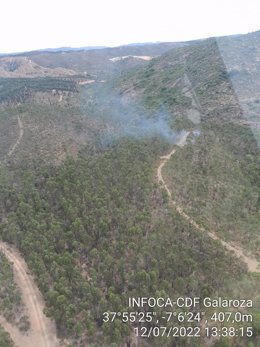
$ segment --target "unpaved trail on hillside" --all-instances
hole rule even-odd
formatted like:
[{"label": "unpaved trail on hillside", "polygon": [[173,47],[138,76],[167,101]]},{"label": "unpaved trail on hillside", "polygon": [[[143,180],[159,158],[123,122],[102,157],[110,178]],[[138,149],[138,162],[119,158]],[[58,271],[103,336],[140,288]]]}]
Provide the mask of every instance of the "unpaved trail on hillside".
[{"label": "unpaved trail on hillside", "polygon": [[16,142],[14,144],[10,149],[7,154],[8,157],[10,157],[13,153],[18,145],[19,145],[24,133],[23,126],[23,124],[19,115],[17,115],[18,124],[19,128],[19,133],[18,138]]},{"label": "unpaved trail on hillside", "polygon": [[[208,236],[215,240],[219,241],[226,249],[234,253],[237,257],[242,259],[246,264],[250,272],[260,272],[259,263],[255,258],[245,255],[243,249],[236,245],[234,246],[231,242],[227,242],[218,237],[213,231],[208,231],[203,227],[199,225],[188,215],[183,211],[182,207],[177,204],[175,200],[172,199],[172,194],[167,185],[164,179],[162,174],[162,170],[164,166],[170,159],[173,154],[177,151],[175,147],[170,153],[166,155],[161,157],[161,162],[157,169],[157,179],[159,184],[161,183],[165,189],[168,195],[170,203],[174,206],[178,213],[192,225],[198,230],[202,232],[206,232]],[[179,147],[183,147],[190,132],[185,133],[181,139],[176,143]]]},{"label": "unpaved trail on hillside", "polygon": [[13,265],[14,279],[18,286],[21,292],[23,302],[28,312],[29,319],[31,326],[28,335],[22,335],[18,329],[10,325],[4,318],[0,316],[0,322],[9,333],[14,341],[17,347],[61,347],[61,343],[57,340],[56,329],[54,323],[52,323],[50,319],[45,316],[43,312],[44,308],[44,302],[40,293],[31,275],[25,262],[20,255],[17,250],[3,242],[0,242],[0,249]]}]

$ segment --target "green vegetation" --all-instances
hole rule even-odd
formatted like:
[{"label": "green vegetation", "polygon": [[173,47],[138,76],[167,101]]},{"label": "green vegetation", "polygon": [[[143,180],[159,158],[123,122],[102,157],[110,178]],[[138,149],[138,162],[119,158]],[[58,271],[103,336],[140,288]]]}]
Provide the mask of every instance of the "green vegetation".
[{"label": "green vegetation", "polygon": [[11,339],[9,334],[3,330],[1,326],[0,327],[0,347],[13,347],[14,345]]},{"label": "green vegetation", "polygon": [[74,81],[70,79],[60,78],[45,77],[43,78],[0,78],[0,102],[20,102],[25,101],[27,97],[31,95],[31,93],[39,91],[43,92],[50,91],[54,90],[71,91],[75,92],[77,90],[76,85]]},{"label": "green vegetation", "polygon": [[21,303],[21,297],[16,285],[14,284],[12,267],[4,256],[0,252],[0,265],[1,263],[0,272],[0,285],[1,289],[0,296],[0,310],[1,314],[5,316],[6,318],[10,320]]},{"label": "green vegetation", "polygon": [[191,105],[191,101],[188,97],[184,95],[182,90],[183,86],[181,82],[184,71],[184,65],[180,62],[173,64],[164,63],[164,60],[158,58],[151,61],[145,69],[138,68],[137,71],[128,72],[114,83],[123,89],[127,88],[123,85],[127,86],[131,85],[131,89],[133,89],[134,93],[139,92],[142,96],[141,101],[148,110],[154,111],[159,110],[162,108],[168,111],[172,111],[173,107],[188,107]]},{"label": "green vegetation", "polygon": [[[83,150],[77,162],[69,159],[59,167],[44,167],[37,165],[36,172],[20,167],[21,185],[15,190],[7,191],[5,196],[7,215],[7,220],[1,227],[2,237],[8,242],[16,244],[22,252],[28,265],[35,275],[48,306],[47,313],[55,318],[58,328],[63,334],[76,337],[79,342],[86,335],[94,341],[98,338],[98,346],[106,346],[114,342],[116,346],[130,335],[130,326],[117,320],[115,324],[106,324],[102,322],[102,312],[107,311],[128,311],[127,298],[141,296],[160,296],[169,297],[201,295],[232,294],[228,287],[229,281],[237,281],[245,276],[245,269],[239,265],[214,242],[197,232],[189,225],[163,201],[162,191],[154,183],[153,168],[157,157],[167,151],[168,146],[159,139],[154,138],[140,141],[124,140],[104,150],[90,154]],[[158,340],[151,341],[151,345],[158,346]],[[171,345],[162,339],[161,343]],[[101,328],[102,335],[97,334]]]},{"label": "green vegetation", "polygon": [[253,137],[248,128],[231,124],[222,127],[212,123],[204,128],[202,134],[194,143],[190,143],[181,150],[177,152],[166,167],[165,172],[167,179],[175,198],[195,220],[205,225],[208,229],[217,231],[221,237],[238,241],[259,256],[260,243],[259,234],[259,227],[260,217],[259,213],[260,161],[257,146]]},{"label": "green vegetation", "polygon": [[[22,162],[26,161],[28,165],[36,158],[42,161],[59,163],[68,155],[76,156],[76,154],[81,147],[87,145],[92,146],[97,136],[102,130],[104,126],[101,120],[90,113],[91,106],[86,105],[86,101],[77,93],[68,93],[54,95],[48,92],[30,96],[30,99],[19,105],[3,106],[0,112],[0,160],[6,158],[9,166],[14,164],[18,167]],[[5,156],[19,137],[19,130],[17,116],[18,114],[25,129],[22,140],[10,158]],[[58,102],[60,95],[63,95],[63,103]]]},{"label": "green vegetation", "polygon": [[17,325],[21,331],[22,330],[27,331],[30,326],[27,316],[24,315],[22,302],[21,301],[21,295],[19,290],[14,282],[12,266],[11,265],[6,258],[1,252],[0,254],[0,311],[3,316],[10,322]]}]

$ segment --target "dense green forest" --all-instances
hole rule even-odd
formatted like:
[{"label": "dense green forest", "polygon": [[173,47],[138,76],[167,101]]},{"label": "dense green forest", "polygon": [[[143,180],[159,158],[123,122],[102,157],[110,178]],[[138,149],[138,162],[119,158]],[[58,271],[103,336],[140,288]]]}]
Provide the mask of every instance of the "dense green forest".
[{"label": "dense green forest", "polygon": [[[14,284],[12,266],[0,251],[0,311],[7,321],[18,326],[20,330],[25,330],[29,328],[24,325],[26,318],[23,314],[21,302],[21,298],[20,293],[15,283]],[[3,330],[0,325],[0,347],[12,347],[14,346],[12,342],[8,333]]]},{"label": "dense green forest", "polygon": [[40,78],[0,78],[0,103],[7,102],[23,102],[34,92],[40,91],[41,92],[51,91],[55,89],[66,91],[70,91],[74,92],[77,90],[77,86],[75,82],[71,79],[58,78],[48,77],[44,77]]},{"label": "dense green forest", "polygon": [[[54,318],[61,333],[79,340],[86,338],[93,342],[93,346],[115,346],[127,340],[131,332],[130,325],[118,321],[109,325],[102,322],[102,313],[106,311],[127,311],[127,297],[160,296],[166,297],[179,296],[213,296],[220,293],[233,296],[232,282],[242,280],[247,277],[245,268],[215,242],[199,233],[186,223],[167,203],[167,198],[154,179],[154,166],[159,156],[169,149],[169,145],[158,138],[148,138],[139,141],[128,139],[122,140],[92,153],[83,150],[77,160],[68,159],[59,167],[41,165],[36,162],[34,168],[19,168],[19,175],[16,189],[5,189],[3,199],[5,203],[5,222],[1,226],[1,234],[4,240],[17,246],[22,252],[28,265],[35,275],[39,286],[47,302],[47,314]],[[170,346],[172,342],[163,340],[159,343]],[[158,346],[158,338],[148,344]],[[190,340],[188,345],[197,346],[196,341]],[[188,342],[183,339],[183,345]]]},{"label": "dense green forest", "polygon": [[7,260],[1,252],[0,255],[0,262],[1,266],[0,271],[0,282],[1,286],[0,299],[0,310],[2,315],[10,322],[14,323],[17,315],[21,309],[21,296],[19,291],[14,281],[13,277],[13,273],[11,265]]},{"label": "dense green forest", "polygon": [[221,126],[213,122],[205,126],[201,135],[192,141],[174,156],[165,169],[165,174],[176,199],[193,218],[208,229],[217,231],[222,238],[230,240],[235,240],[254,253],[259,258],[260,241],[259,237],[260,205],[259,195],[260,181],[260,161],[259,150],[251,131],[245,127],[233,124]]}]

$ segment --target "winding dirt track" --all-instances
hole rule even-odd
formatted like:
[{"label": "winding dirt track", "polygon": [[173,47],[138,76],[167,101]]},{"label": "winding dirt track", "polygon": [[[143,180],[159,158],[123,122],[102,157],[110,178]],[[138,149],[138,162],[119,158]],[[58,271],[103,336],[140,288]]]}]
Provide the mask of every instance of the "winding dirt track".
[{"label": "winding dirt track", "polygon": [[[203,227],[197,224],[190,216],[186,214],[183,210],[172,198],[172,194],[167,185],[162,175],[162,170],[164,166],[170,159],[173,154],[177,151],[175,147],[169,154],[161,157],[162,160],[160,164],[157,169],[157,177],[158,183],[161,183],[165,189],[168,195],[170,203],[174,206],[178,213],[192,225],[198,230],[202,232],[206,232],[208,236],[215,240],[219,241],[226,249],[234,253],[234,255],[243,260],[246,264],[250,272],[260,272],[259,263],[255,258],[245,255],[244,251],[239,246],[235,245],[235,246],[229,242],[227,242],[218,237],[213,231],[208,231]],[[189,134],[189,131],[177,142],[178,147],[183,147]]]},{"label": "winding dirt track", "polygon": [[19,128],[19,135],[17,140],[11,148],[7,154],[8,157],[10,157],[13,153],[18,145],[19,145],[21,140],[23,136],[24,131],[23,130],[23,124],[19,115],[17,115],[18,124]]},{"label": "winding dirt track", "polygon": [[24,133],[23,124],[19,115],[17,115],[17,119],[18,123],[19,131],[18,137],[16,141],[9,150],[4,159],[2,163],[1,160],[0,163],[1,166],[3,162],[5,164],[6,164],[8,157],[10,157],[13,153],[15,150],[18,145],[19,147],[19,145]]},{"label": "winding dirt track", "polygon": [[38,289],[34,282],[33,278],[30,274],[26,264],[19,254],[17,250],[3,242],[0,242],[0,249],[13,265],[14,275],[14,279],[20,289],[22,295],[22,299],[27,309],[31,327],[27,335],[22,335],[18,329],[12,326],[0,315],[0,324],[9,332],[17,347],[57,347],[61,346],[57,338],[55,326],[43,313],[44,307],[44,302]]}]

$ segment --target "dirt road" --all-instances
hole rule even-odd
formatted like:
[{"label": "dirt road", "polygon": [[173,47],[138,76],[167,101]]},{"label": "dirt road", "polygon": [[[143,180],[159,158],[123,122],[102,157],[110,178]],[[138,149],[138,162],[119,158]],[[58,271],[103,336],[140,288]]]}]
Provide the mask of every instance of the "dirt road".
[{"label": "dirt road", "polygon": [[31,327],[27,335],[22,335],[17,328],[10,325],[4,318],[0,316],[0,322],[6,330],[9,332],[17,347],[61,347],[61,345],[57,338],[55,326],[43,313],[44,307],[44,302],[38,289],[32,277],[29,273],[29,271],[25,262],[19,254],[17,250],[3,242],[0,242],[0,249],[13,265],[14,279],[21,291],[23,303],[27,309]]},{"label": "dirt road", "polygon": [[17,117],[19,129],[19,133],[18,138],[17,140],[8,152],[7,155],[9,158],[12,155],[16,148],[20,143],[21,140],[23,136],[24,131],[23,130],[23,124],[19,115]]},{"label": "dirt road", "polygon": [[19,147],[19,145],[24,133],[23,124],[19,115],[17,115],[17,119],[18,123],[19,131],[18,137],[16,141],[9,150],[4,159],[2,163],[0,160],[0,165],[5,164],[6,164],[8,157],[10,157],[13,153],[15,150],[18,145]]},{"label": "dirt road", "polygon": [[[238,246],[234,245],[230,242],[227,242],[218,237],[213,231],[208,231],[203,227],[199,225],[188,215],[183,211],[182,207],[177,204],[175,200],[172,199],[172,194],[167,185],[164,179],[162,174],[162,170],[164,166],[170,159],[173,154],[177,151],[175,147],[169,154],[161,157],[162,160],[160,164],[157,169],[157,177],[158,183],[161,183],[165,189],[168,195],[170,203],[174,206],[178,213],[192,225],[198,230],[202,232],[206,232],[212,239],[217,240],[228,250],[234,253],[235,257],[236,256],[246,263],[247,267],[250,272],[260,272],[259,263],[255,258],[245,255],[244,250]],[[181,147],[185,145],[189,132],[187,132],[177,143],[178,146]]]}]

